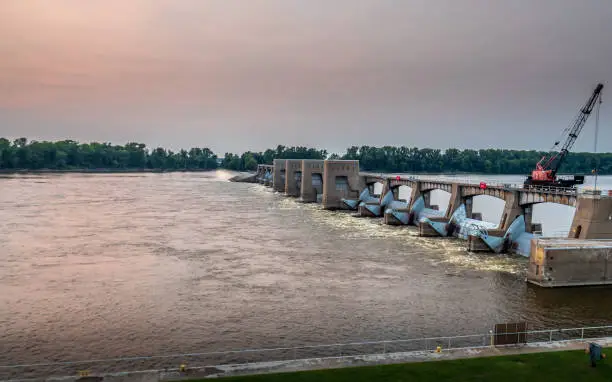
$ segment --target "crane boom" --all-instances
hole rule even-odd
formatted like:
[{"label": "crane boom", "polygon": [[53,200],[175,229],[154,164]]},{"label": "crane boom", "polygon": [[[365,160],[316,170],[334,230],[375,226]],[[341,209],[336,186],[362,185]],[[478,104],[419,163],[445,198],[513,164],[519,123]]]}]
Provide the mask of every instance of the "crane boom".
[{"label": "crane boom", "polygon": [[[570,181],[558,182],[556,178],[557,173],[563,161],[576,141],[586,122],[591,113],[601,96],[601,92],[603,88],[603,84],[599,83],[585,105],[580,110],[575,120],[561,149],[553,155],[549,157],[545,156],[537,163],[536,168],[524,183],[529,184],[552,184],[564,186],[571,186],[581,183],[585,177],[575,177],[576,181]],[[556,145],[560,142],[556,142]]]},{"label": "crane boom", "polygon": [[556,174],[561,165],[563,160],[569,151],[573,146],[592,111],[601,94],[603,88],[603,84],[598,84],[590,98],[581,110],[572,127],[570,130],[565,142],[560,151],[549,159],[546,164],[547,165],[542,166],[544,170],[548,169],[552,170],[553,177]]}]

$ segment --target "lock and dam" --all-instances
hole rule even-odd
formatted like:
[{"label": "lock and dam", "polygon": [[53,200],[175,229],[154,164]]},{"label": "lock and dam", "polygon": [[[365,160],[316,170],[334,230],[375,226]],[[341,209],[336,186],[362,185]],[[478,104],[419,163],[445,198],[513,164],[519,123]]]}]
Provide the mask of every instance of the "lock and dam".
[{"label": "lock and dam", "polygon": [[[256,174],[241,180],[261,183],[280,193],[307,203],[319,202],[325,210],[353,210],[361,217],[381,217],[386,225],[415,225],[421,237],[451,237],[466,240],[466,250],[473,252],[512,253],[529,257],[528,282],[544,287],[601,285],[612,284],[612,191],[580,190],[573,188],[543,187],[512,184],[463,183],[424,177],[389,176],[360,172],[358,161],[330,160],[291,160],[275,160],[273,165],[259,165]],[[540,225],[532,223],[533,206],[540,203],[555,203],[576,208],[570,231],[566,237],[544,237]],[[485,195],[501,199],[505,204],[499,223],[482,221],[480,214],[473,212],[473,197]],[[447,207],[432,205],[430,196],[433,190],[441,190],[451,194]],[[400,186],[409,188],[409,198],[399,198]],[[374,193],[377,183],[382,191]]]}]

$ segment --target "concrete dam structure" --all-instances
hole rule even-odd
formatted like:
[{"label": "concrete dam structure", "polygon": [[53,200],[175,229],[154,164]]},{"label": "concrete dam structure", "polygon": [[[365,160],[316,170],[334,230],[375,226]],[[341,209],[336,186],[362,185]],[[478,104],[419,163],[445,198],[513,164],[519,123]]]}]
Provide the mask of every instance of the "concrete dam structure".
[{"label": "concrete dam structure", "polygon": [[[415,225],[420,236],[435,237],[453,237],[465,240],[468,251],[508,252],[530,257],[531,262],[536,262],[535,254],[540,242],[555,247],[555,252],[565,248],[572,248],[573,260],[593,263],[594,247],[602,260],[597,264],[607,269],[608,259],[612,260],[612,195],[603,195],[599,192],[581,193],[575,188],[541,187],[505,184],[474,184],[412,177],[375,175],[359,172],[359,161],[345,160],[276,160],[273,165],[259,165],[255,178],[262,184],[273,187],[275,191],[298,199],[303,202],[320,203],[325,210],[355,210],[360,216],[383,218],[385,223],[391,225]],[[571,229],[566,239],[543,238],[539,225],[532,223],[533,206],[539,203],[556,203],[576,208]],[[528,280],[542,286],[587,285],[612,283],[612,279],[605,270],[598,273],[597,280],[586,281],[584,274],[575,283],[568,275],[573,272],[562,270],[569,267],[568,262],[562,263],[560,272],[543,275],[546,268],[545,256],[538,255],[538,269],[528,273]],[[499,223],[482,221],[482,216],[472,211],[474,196],[486,195],[504,200],[504,209]],[[443,190],[450,194],[448,206],[442,211],[439,206],[431,204],[431,193],[435,190]],[[404,186],[410,190],[409,197],[401,198],[399,189]],[[376,184],[383,186],[379,193],[375,192]],[[551,244],[557,239],[558,245]]]},{"label": "concrete dam structure", "polygon": [[307,203],[321,202],[323,193],[323,184],[324,162],[323,160],[302,160],[301,175],[301,183],[299,191],[300,197],[300,201]]}]

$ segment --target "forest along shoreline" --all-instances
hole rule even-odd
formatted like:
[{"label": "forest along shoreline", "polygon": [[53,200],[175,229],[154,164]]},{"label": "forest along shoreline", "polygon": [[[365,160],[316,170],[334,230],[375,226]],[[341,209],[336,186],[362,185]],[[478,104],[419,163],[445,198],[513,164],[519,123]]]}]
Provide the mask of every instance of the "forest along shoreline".
[{"label": "forest along shoreline", "polygon": [[[246,176],[255,174],[255,171],[243,170],[245,171],[227,169],[222,167],[207,169],[162,169],[158,168],[150,169],[129,168],[125,169],[111,168],[99,168],[51,169],[0,169],[0,174],[4,174],[8,175],[15,174],[46,174],[63,173],[106,174],[155,173],[201,173],[221,171],[227,171]],[[524,176],[524,173],[508,173],[492,174],[481,172],[455,172],[451,171],[445,172],[408,172],[404,173],[384,171],[368,170],[363,170],[363,173],[396,175],[397,174],[423,175],[434,176],[461,176],[465,175],[476,176],[490,176],[494,175],[509,176]],[[559,175],[573,175],[568,173],[559,173]],[[610,176],[606,175],[599,174],[603,176]]]},{"label": "forest along shoreline", "polygon": [[[422,174],[491,174],[500,175],[529,174],[547,152],[530,150],[488,149],[467,149],[461,150],[454,148],[441,149],[386,146],[382,147],[354,146],[347,148],[344,154],[330,153],[326,150],[299,146],[290,147],[279,145],[275,148],[259,152],[247,151],[239,155],[227,152],[222,157],[206,147],[193,147],[187,150],[183,149],[173,150],[161,147],[151,148],[142,143],[132,142],[122,145],[95,142],[85,143],[69,140],[50,142],[19,138],[12,141],[0,136],[0,173],[39,172],[68,172],[101,173],[191,171],[222,169],[237,171],[255,171],[260,164],[272,164],[274,159],[329,159],[358,160],[362,171],[385,173]],[[570,152],[564,162],[563,172],[569,174],[592,174],[595,170],[600,175],[612,175],[612,153],[598,153]]]},{"label": "forest along shoreline", "polygon": [[36,174],[43,175],[41,174],[68,173],[101,174],[119,174],[142,173],[186,173],[209,172],[213,172],[224,169],[127,169],[105,168],[89,169],[84,168],[80,169],[38,169],[34,170],[30,169],[0,169],[0,174],[5,174],[9,175],[14,174],[22,174],[26,175],[31,174]]}]

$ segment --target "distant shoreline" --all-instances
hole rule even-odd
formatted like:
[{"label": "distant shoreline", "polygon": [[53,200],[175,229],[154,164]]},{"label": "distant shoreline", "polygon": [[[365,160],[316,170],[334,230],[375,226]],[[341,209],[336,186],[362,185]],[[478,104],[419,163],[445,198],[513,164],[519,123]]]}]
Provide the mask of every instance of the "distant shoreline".
[{"label": "distant shoreline", "polygon": [[[493,176],[521,176],[525,177],[531,174],[519,173],[493,173],[471,172],[390,172],[382,171],[362,170],[361,173],[376,175],[378,174],[401,175],[425,175],[438,176],[442,175],[447,176],[462,176],[466,175]],[[560,173],[556,175],[563,176],[581,175],[588,176],[592,176],[594,175],[589,173],[569,174]],[[612,175],[608,173],[599,173],[599,176],[608,176]]]},{"label": "distant shoreline", "polygon": [[56,169],[39,169],[35,170],[27,169],[0,169],[0,174],[55,174],[72,173],[95,174],[119,174],[142,173],[164,173],[187,172],[211,172],[219,170],[217,169],[64,169],[60,170]]},{"label": "distant shoreline", "polygon": [[[65,174],[73,173],[92,174],[127,174],[150,173],[188,173],[211,172],[220,170],[234,172],[240,174],[252,174],[255,172],[230,170],[222,168],[212,169],[140,169],[136,168],[126,169],[113,169],[98,168],[94,169],[39,169],[35,170],[29,169],[0,169],[0,175],[23,174]],[[375,175],[407,175],[452,176],[526,176],[526,174],[508,173],[490,173],[468,172],[403,172],[405,173],[393,172],[364,170],[363,173]],[[611,174],[601,174],[600,172],[599,176],[610,176]],[[583,174],[586,176],[592,176],[592,174]],[[562,176],[570,174],[558,174]]]}]

